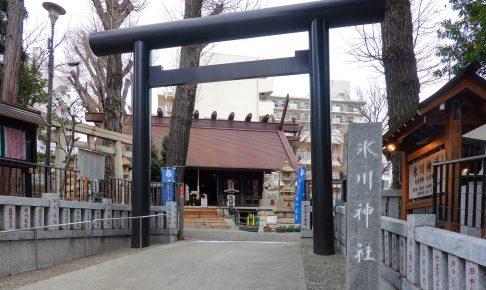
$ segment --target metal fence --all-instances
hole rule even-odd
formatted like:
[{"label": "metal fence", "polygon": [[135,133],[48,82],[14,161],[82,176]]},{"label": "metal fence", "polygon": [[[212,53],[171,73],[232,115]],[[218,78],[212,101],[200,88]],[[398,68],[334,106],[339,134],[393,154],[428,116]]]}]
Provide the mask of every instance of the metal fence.
[{"label": "metal fence", "polygon": [[80,200],[86,199],[85,194],[88,185],[79,179],[79,171],[67,170],[24,161],[6,158],[0,158],[0,195],[16,196],[23,197],[41,197],[42,193],[48,192],[51,193],[57,193],[65,199]]},{"label": "metal fence", "polygon": [[484,229],[486,218],[485,206],[486,198],[486,155],[472,157],[454,160],[437,163],[433,165],[433,209],[440,223],[444,225],[448,224],[454,226],[466,226],[479,229]]}]

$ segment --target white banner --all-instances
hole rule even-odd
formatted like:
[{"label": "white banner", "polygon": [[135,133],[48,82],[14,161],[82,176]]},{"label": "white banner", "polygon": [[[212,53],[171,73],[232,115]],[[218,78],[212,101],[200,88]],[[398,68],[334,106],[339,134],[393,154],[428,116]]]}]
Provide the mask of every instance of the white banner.
[{"label": "white banner", "polygon": [[[436,163],[441,162],[446,160],[445,150],[441,150],[426,157],[416,160],[409,164],[409,198],[412,199],[427,196],[431,196],[433,193],[433,164]],[[440,180],[440,176],[437,176],[439,182]],[[442,173],[443,177],[445,177],[445,173]]]}]

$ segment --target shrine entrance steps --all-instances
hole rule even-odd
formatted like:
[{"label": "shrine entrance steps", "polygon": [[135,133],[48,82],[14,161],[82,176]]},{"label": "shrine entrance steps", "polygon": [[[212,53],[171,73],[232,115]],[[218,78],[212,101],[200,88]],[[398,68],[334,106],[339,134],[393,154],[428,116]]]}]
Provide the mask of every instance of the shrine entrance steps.
[{"label": "shrine entrance steps", "polygon": [[184,207],[184,229],[230,229],[235,227],[234,221],[226,218],[219,213],[218,212],[218,208],[198,208]]}]

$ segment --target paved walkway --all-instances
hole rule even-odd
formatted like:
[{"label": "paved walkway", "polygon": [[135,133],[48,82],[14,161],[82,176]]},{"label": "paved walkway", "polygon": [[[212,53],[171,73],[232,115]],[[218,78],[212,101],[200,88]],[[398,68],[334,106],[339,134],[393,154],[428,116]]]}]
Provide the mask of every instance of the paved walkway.
[{"label": "paved walkway", "polygon": [[166,245],[155,245],[146,249],[125,249],[63,263],[47,268],[0,278],[0,289],[166,289],[318,289],[334,290],[345,289],[345,259],[339,252],[332,256],[316,256],[312,250],[312,239],[301,239],[299,233],[254,233],[227,230],[223,231],[213,230],[187,230],[184,237],[188,240]]},{"label": "paved walkway", "polygon": [[213,241],[183,241],[171,244],[155,246],[142,250],[138,253],[122,257],[35,283],[20,289],[128,289],[296,289],[306,289],[303,265],[301,255],[300,243],[290,242],[241,242],[227,241],[223,242]]}]

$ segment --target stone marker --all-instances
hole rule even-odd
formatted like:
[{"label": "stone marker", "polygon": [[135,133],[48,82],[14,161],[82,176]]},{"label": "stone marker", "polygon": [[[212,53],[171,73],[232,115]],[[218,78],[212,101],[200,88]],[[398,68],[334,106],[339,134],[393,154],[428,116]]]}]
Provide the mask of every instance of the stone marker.
[{"label": "stone marker", "polygon": [[[61,214],[61,219],[60,223],[62,224],[66,224],[70,223],[70,208],[63,208],[60,210]],[[70,225],[65,225],[60,227],[62,228],[60,229],[64,230],[68,230],[70,229]]]},{"label": "stone marker", "polygon": [[167,212],[166,210],[167,218],[167,228],[169,229],[173,229],[177,228],[177,203],[175,202],[169,201],[166,206]]},{"label": "stone marker", "polygon": [[464,274],[465,265],[464,260],[461,259],[456,256],[449,254],[448,257],[448,277],[449,290],[460,290],[465,289],[465,279],[464,281],[465,273]]},{"label": "stone marker", "polygon": [[[94,210],[94,216],[93,221],[96,220],[98,220],[102,218],[101,210]],[[93,223],[93,229],[97,230],[100,229],[101,229],[101,221],[97,221]]]},{"label": "stone marker", "polygon": [[31,215],[31,223],[32,227],[40,227],[44,226],[44,218],[45,220],[44,213],[44,207],[34,207],[33,213]]},{"label": "stone marker", "polygon": [[90,221],[90,223],[87,223],[83,225],[83,229],[91,229],[91,221],[93,220],[92,217],[92,210],[90,209],[83,209],[83,221]]},{"label": "stone marker", "polygon": [[466,286],[468,290],[475,290],[486,289],[486,271],[482,268],[478,266],[478,264],[468,261],[465,262],[466,270]]},{"label": "stone marker", "polygon": [[400,270],[399,269],[399,261],[398,263],[399,255],[398,242],[398,238],[396,234],[391,234],[392,236],[392,248],[391,252],[392,258],[392,268],[396,271]]},{"label": "stone marker", "polygon": [[435,290],[439,290],[446,289],[447,281],[447,271],[446,273],[447,265],[447,259],[445,253],[439,250],[434,248],[432,252],[433,252],[433,260],[432,264],[433,270],[433,289]]},{"label": "stone marker", "polygon": [[[117,219],[118,220],[113,220],[113,228],[116,229],[120,229],[121,227],[121,220]],[[120,211],[113,211],[113,218],[120,218]]]},{"label": "stone marker", "polygon": [[[45,224],[46,226],[57,225],[59,224],[59,204],[60,206],[59,195],[56,193],[42,193],[42,198],[44,199],[48,199],[49,201],[49,206],[47,209],[47,213],[45,216]],[[48,230],[57,230],[60,228],[58,227],[49,227]]]},{"label": "stone marker", "polygon": [[402,276],[406,276],[406,257],[407,253],[406,248],[406,238],[401,236],[399,238],[399,269],[400,273]]},{"label": "stone marker", "polygon": [[415,228],[421,226],[428,226],[435,227],[435,215],[431,214],[408,214],[407,217],[407,221],[406,225],[407,229],[407,273],[406,275],[408,280],[415,285],[420,285],[420,249],[419,245],[415,240]]},{"label": "stone marker", "polygon": [[[155,217],[157,218],[157,228],[162,229],[164,228],[164,216],[162,215],[163,216],[159,216]],[[157,212],[157,214],[161,214],[164,212]]]},{"label": "stone marker", "polygon": [[432,288],[432,252],[430,247],[426,245],[422,244],[420,244],[420,285],[422,289],[427,290],[431,290]]},{"label": "stone marker", "polygon": [[384,241],[384,262],[386,266],[390,267],[391,265],[390,253],[391,235],[392,235],[390,232],[386,231],[385,230],[383,235]]},{"label": "stone marker", "polygon": [[15,206],[11,205],[2,205],[4,206],[0,206],[0,213],[1,211],[0,220],[0,230],[13,230],[15,229],[16,221]]},{"label": "stone marker", "polygon": [[31,221],[31,211],[30,206],[20,206],[18,209],[16,219],[17,226],[15,226],[19,229],[25,229],[30,227]]},{"label": "stone marker", "polygon": [[302,201],[301,204],[301,211],[302,215],[301,222],[301,237],[305,238],[310,237],[308,238],[312,237],[311,225],[311,221],[312,207],[310,204],[310,201]]},{"label": "stone marker", "polygon": [[[82,220],[82,218],[81,209],[77,208],[73,208],[72,210],[71,208],[71,222],[81,222]],[[75,224],[71,226],[71,229],[76,230],[78,230],[82,228],[82,225],[80,224]]]},{"label": "stone marker", "polygon": [[103,219],[108,219],[103,221],[103,229],[112,229],[112,227],[113,221],[111,220],[112,216],[112,207],[111,209],[112,204],[112,200],[108,198],[103,198],[102,202],[105,204],[105,208],[103,212]]},{"label": "stone marker", "polygon": [[[128,229],[129,221],[128,219],[123,219],[121,222],[121,227],[124,229]],[[121,217],[123,218],[127,218],[128,216],[128,212],[126,211],[122,211],[121,213]]]},{"label": "stone marker", "polygon": [[382,135],[381,137],[382,127],[380,123],[371,124],[350,124],[348,130],[348,183],[346,211],[347,222],[346,289],[379,289],[379,267],[382,242],[380,228],[380,212],[382,161]]}]

